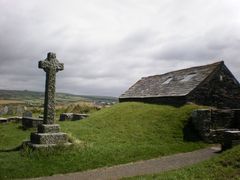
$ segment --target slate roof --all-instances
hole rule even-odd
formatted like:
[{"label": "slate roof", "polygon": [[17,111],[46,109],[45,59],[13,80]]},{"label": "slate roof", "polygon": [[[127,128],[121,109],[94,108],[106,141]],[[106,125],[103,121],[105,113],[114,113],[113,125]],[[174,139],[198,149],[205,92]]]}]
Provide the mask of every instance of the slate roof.
[{"label": "slate roof", "polygon": [[222,60],[221,62],[217,62],[215,63],[202,66],[194,67],[171,72],[165,74],[146,77],[144,77],[137,82],[131,87],[123,94],[119,97],[122,98],[133,98],[156,97],[162,97],[181,96],[185,96],[191,92],[193,90],[220,66],[225,63]]}]

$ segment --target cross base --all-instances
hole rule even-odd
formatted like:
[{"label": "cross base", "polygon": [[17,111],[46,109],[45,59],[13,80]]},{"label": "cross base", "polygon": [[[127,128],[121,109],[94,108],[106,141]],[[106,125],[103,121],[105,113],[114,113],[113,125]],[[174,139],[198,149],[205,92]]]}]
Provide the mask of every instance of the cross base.
[{"label": "cross base", "polygon": [[31,138],[30,136],[31,143],[36,144],[63,144],[67,142],[68,142],[68,138],[66,133],[62,133],[61,132],[57,133],[31,133]]},{"label": "cross base", "polygon": [[50,147],[60,145],[67,145],[72,144],[68,142],[68,137],[66,133],[60,132],[60,126],[57,124],[42,124],[38,126],[38,132],[31,133],[30,140],[30,142],[27,142],[27,145],[35,149],[38,148]]}]

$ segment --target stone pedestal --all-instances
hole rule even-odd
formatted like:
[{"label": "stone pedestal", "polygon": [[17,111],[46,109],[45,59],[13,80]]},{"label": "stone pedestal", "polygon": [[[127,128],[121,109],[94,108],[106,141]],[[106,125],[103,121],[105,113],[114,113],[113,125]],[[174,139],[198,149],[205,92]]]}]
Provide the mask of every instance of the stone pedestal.
[{"label": "stone pedestal", "polygon": [[49,147],[59,145],[69,145],[68,140],[67,134],[65,133],[60,132],[60,126],[57,124],[42,124],[38,126],[38,132],[34,133],[31,133],[30,140],[31,141],[27,144],[30,146],[34,148]]}]

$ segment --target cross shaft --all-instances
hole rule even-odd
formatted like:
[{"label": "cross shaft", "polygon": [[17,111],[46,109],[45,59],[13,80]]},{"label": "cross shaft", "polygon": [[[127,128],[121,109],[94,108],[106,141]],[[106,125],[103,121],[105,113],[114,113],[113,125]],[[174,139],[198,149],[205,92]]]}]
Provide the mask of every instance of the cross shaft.
[{"label": "cross shaft", "polygon": [[59,62],[56,58],[56,54],[49,52],[46,59],[43,61],[39,61],[39,68],[43,69],[46,73],[45,95],[44,106],[44,116],[43,123],[46,124],[54,124],[55,108],[55,90],[56,78],[56,74],[58,71],[62,71],[64,68],[64,64]]}]

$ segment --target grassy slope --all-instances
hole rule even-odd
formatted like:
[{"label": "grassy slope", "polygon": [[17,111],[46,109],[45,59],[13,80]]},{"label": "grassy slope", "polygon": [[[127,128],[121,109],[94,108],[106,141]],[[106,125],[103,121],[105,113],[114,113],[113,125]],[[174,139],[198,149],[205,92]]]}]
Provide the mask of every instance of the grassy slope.
[{"label": "grassy slope", "polygon": [[[0,179],[4,178],[23,177],[31,177],[49,175],[57,173],[63,173],[83,170],[123,163],[181,152],[191,151],[206,146],[200,142],[184,142],[182,130],[192,110],[199,107],[190,105],[178,108],[168,106],[154,105],[138,103],[121,103],[92,114],[91,117],[82,121],[68,122],[61,122],[62,130],[69,133],[74,137],[79,139],[85,144],[80,148],[75,148],[71,150],[60,150],[56,152],[30,152],[26,153],[12,152],[0,152]],[[14,141],[17,146],[20,141],[30,135],[19,129],[13,125],[9,125],[9,133],[15,136],[5,136],[5,141],[0,141],[0,149],[7,147],[14,146]],[[11,146],[3,142],[7,141],[12,141]],[[0,131],[0,137],[4,134]]]},{"label": "grassy slope", "polygon": [[182,179],[180,180],[197,179],[213,179],[217,180],[234,179],[240,179],[240,146],[238,146],[221,154],[219,156],[207,161],[185,168],[178,170],[170,171],[156,175],[127,178],[128,179],[150,180],[151,179],[164,179],[175,180]]}]

